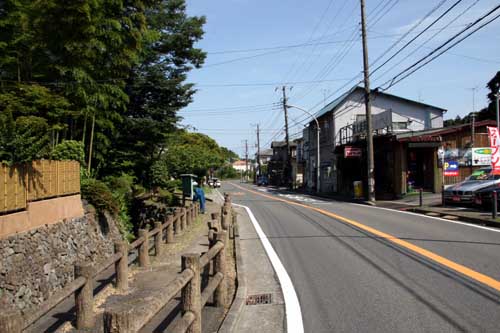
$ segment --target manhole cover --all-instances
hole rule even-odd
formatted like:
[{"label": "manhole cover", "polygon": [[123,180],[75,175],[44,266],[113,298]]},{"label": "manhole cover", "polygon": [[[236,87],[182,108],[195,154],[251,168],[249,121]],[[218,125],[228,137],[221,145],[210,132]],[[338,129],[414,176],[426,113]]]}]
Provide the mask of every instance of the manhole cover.
[{"label": "manhole cover", "polygon": [[272,302],[272,294],[259,294],[255,295],[251,295],[247,297],[246,301],[246,305],[254,305],[267,304],[271,304]]}]

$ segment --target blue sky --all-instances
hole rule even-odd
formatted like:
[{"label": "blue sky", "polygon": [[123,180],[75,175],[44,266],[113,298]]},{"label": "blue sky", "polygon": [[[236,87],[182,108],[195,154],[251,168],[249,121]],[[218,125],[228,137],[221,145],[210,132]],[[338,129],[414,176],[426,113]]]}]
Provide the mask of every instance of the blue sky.
[{"label": "blue sky", "polygon": [[[255,124],[261,123],[261,149],[269,147],[270,140],[283,138],[283,111],[276,104],[280,103],[281,92],[274,89],[285,83],[293,88],[288,91],[290,103],[314,111],[346,90],[356,82],[341,88],[362,71],[362,53],[359,26],[360,19],[359,0],[318,0],[314,1],[292,0],[282,1],[242,0],[210,1],[187,0],[189,15],[206,15],[205,37],[197,46],[208,52],[205,66],[190,73],[189,82],[195,83],[198,90],[191,105],[181,111],[182,124],[209,135],[225,146],[240,154],[244,155],[244,140],[248,140],[249,152],[254,154],[256,141]],[[485,84],[500,68],[500,18],[387,91],[391,93],[448,109],[445,119],[464,115],[472,110],[472,88],[476,87],[476,110],[487,105]],[[425,19],[423,18],[444,0],[367,0],[369,57],[373,70],[457,1],[447,0]],[[376,88],[413,63],[498,4],[496,0],[463,0],[441,20],[396,57],[372,75],[372,88]],[[299,110],[290,110],[290,134],[299,133],[304,115]],[[404,39],[375,63],[400,37]],[[420,22],[409,35],[403,35]],[[417,48],[434,35],[432,40]]]}]

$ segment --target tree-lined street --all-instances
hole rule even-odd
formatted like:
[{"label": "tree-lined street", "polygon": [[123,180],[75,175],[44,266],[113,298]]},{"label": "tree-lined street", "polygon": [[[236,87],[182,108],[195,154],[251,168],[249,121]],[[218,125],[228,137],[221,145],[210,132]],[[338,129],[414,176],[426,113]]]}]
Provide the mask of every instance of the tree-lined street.
[{"label": "tree-lined street", "polygon": [[[500,272],[500,256],[496,250],[500,245],[500,235],[498,231],[400,212],[343,202],[329,201],[297,195],[292,196],[269,188],[262,188],[236,183],[223,183],[223,192],[234,193],[233,202],[247,206],[251,209],[284,265],[292,280],[299,298],[306,332],[320,332],[343,331],[397,332],[496,331],[499,314],[498,290],[500,283],[496,279]],[[341,219],[350,221],[394,237],[385,239]],[[400,240],[417,246],[417,250],[394,243]],[[313,209],[318,209],[340,216],[335,219]],[[482,280],[484,276],[492,279],[487,281]],[[435,261],[428,256],[437,255]],[[423,256],[420,249],[428,251]]]}]

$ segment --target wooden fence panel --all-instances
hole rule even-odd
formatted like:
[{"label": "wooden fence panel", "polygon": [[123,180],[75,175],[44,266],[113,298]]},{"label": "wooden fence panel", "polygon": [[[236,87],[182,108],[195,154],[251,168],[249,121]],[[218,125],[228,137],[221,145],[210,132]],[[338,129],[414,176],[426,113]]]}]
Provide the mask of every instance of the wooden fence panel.
[{"label": "wooden fence panel", "polygon": [[80,170],[79,163],[75,161],[57,161],[43,160],[41,161],[34,161],[28,171],[28,200],[31,201],[64,195],[80,193]]},{"label": "wooden fence panel", "polygon": [[26,208],[26,190],[23,179],[23,171],[22,167],[10,167],[1,163],[0,168],[0,212],[6,212],[18,210]]},{"label": "wooden fence panel", "polygon": [[27,202],[67,195],[80,193],[80,166],[78,162],[74,161],[62,161],[40,160],[22,166],[10,167],[6,165],[0,164],[0,213],[4,213],[27,208]]}]

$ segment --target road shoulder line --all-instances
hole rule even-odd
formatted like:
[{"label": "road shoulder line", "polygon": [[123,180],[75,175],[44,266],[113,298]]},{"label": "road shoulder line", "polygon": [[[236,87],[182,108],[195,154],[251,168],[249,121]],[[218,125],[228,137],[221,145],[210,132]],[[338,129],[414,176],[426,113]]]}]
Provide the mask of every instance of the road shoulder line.
[{"label": "road shoulder line", "polygon": [[285,305],[285,311],[287,332],[300,333],[304,332],[302,317],[302,314],[299,301],[294,287],[290,277],[285,268],[254,215],[250,208],[246,206],[233,203],[233,205],[244,208],[245,209],[249,217],[260,240],[278,278],[283,294]]}]

